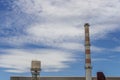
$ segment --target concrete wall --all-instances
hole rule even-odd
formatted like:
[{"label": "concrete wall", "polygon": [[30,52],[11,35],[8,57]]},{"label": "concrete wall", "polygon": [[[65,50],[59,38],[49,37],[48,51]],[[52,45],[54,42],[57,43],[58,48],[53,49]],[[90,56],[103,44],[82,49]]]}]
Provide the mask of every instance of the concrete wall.
[{"label": "concrete wall", "polygon": [[[85,80],[85,77],[40,77],[40,80]],[[11,77],[11,79],[9,80],[31,80],[31,77]],[[120,80],[120,77],[107,77],[107,80]],[[92,80],[96,80],[95,76],[94,78],[93,76]]]},{"label": "concrete wall", "polygon": [[[83,77],[40,77],[40,80],[85,80],[85,78]],[[31,77],[11,77],[11,80],[31,80]]]}]

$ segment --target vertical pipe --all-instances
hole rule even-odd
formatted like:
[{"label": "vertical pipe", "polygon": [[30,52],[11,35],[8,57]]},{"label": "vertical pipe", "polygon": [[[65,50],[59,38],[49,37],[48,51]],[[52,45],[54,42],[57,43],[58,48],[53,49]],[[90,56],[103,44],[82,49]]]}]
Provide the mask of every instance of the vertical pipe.
[{"label": "vertical pipe", "polygon": [[89,30],[89,26],[91,26],[87,23],[86,22],[84,26],[85,30],[85,64],[86,76],[86,80],[92,80],[92,76],[91,71],[92,67],[91,66],[91,62],[90,49],[90,43]]}]

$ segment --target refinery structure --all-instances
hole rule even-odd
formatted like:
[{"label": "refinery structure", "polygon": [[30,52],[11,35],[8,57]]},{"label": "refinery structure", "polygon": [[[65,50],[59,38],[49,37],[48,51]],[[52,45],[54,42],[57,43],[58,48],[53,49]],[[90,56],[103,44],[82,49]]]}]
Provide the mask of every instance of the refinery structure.
[{"label": "refinery structure", "polygon": [[45,76],[47,77],[42,77],[40,76],[41,66],[41,62],[36,60],[34,62],[34,59],[31,63],[31,70],[30,68],[31,71],[31,75],[33,76],[29,77],[23,77],[13,76],[9,79],[12,80],[120,80],[120,77],[105,77],[104,73],[102,72],[97,72],[97,76],[96,77],[92,77],[92,70],[91,61],[90,44],[89,28],[90,25],[87,23],[86,22],[84,26],[85,32],[85,77],[55,77],[54,76],[52,77],[53,76],[49,77]]}]

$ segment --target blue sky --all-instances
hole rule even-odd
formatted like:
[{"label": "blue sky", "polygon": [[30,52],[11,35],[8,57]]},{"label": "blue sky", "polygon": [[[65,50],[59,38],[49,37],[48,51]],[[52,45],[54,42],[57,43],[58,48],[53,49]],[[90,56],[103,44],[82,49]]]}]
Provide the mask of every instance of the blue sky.
[{"label": "blue sky", "polygon": [[42,67],[41,76],[85,76],[84,61],[85,57],[84,48],[84,23],[88,22],[91,26],[90,27],[91,51],[92,63],[92,75],[96,77],[96,72],[100,71],[104,72],[106,76],[120,76],[120,57],[119,59],[120,53],[120,22],[119,24],[120,18],[120,0],[64,0],[0,0],[0,79],[9,80],[10,76],[31,76],[30,71],[30,65],[32,60],[40,60],[42,63]]}]

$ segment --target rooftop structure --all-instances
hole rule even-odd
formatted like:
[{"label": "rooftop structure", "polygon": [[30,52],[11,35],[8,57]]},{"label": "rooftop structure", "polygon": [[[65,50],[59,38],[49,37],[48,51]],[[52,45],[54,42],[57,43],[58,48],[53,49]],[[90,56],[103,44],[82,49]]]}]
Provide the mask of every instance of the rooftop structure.
[{"label": "rooftop structure", "polygon": [[41,80],[39,79],[40,77],[41,66],[41,62],[39,61],[35,61],[37,60],[31,62],[31,68],[32,80]]},{"label": "rooftop structure", "polygon": [[[85,77],[40,77],[40,80],[85,80]],[[11,79],[9,80],[31,80],[33,78],[31,77],[11,77]],[[106,80],[120,80],[120,77],[107,77]],[[97,78],[96,77],[92,77],[92,80],[97,80]]]}]

